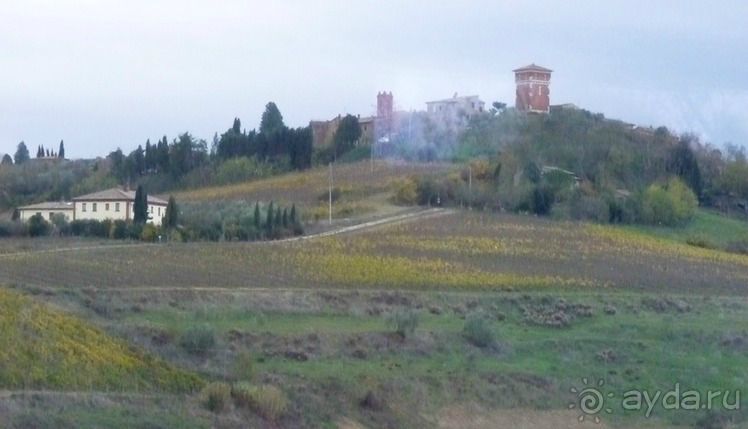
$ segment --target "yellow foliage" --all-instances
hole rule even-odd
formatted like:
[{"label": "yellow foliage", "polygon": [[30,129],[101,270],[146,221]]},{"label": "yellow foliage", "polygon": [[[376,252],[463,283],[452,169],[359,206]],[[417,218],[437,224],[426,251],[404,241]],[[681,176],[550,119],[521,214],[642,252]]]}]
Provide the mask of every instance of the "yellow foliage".
[{"label": "yellow foliage", "polygon": [[5,289],[0,289],[0,367],[4,368],[0,373],[0,387],[54,388],[61,389],[91,388],[98,389],[161,389],[173,391],[184,391],[193,389],[202,383],[198,377],[172,367],[164,362],[132,348],[122,341],[116,340],[80,320],[41,304],[34,303],[31,299]]}]

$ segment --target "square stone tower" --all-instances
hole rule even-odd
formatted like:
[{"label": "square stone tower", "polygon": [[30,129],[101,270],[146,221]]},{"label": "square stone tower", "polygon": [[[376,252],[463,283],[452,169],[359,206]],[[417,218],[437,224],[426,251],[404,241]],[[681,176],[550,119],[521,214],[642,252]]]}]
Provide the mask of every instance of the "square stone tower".
[{"label": "square stone tower", "polygon": [[550,107],[549,88],[552,70],[533,64],[514,70],[516,86],[516,108],[520,111],[534,113],[548,113]]}]

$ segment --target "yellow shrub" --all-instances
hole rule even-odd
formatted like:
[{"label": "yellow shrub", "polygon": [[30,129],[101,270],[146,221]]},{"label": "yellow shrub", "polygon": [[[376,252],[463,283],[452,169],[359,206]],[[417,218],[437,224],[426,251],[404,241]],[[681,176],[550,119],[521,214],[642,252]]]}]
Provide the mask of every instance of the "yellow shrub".
[{"label": "yellow shrub", "polygon": [[395,192],[393,198],[394,202],[398,204],[409,205],[413,205],[417,204],[418,200],[417,184],[415,180],[410,178],[395,182]]}]

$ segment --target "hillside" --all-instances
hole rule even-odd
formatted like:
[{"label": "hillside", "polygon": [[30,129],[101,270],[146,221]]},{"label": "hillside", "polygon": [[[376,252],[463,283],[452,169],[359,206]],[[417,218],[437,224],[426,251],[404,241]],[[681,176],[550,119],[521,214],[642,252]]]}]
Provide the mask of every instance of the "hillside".
[{"label": "hillside", "polygon": [[163,361],[138,351],[119,340],[114,339],[83,321],[6,289],[0,289],[0,389],[102,390],[169,391],[190,391],[201,385],[200,379],[189,373],[177,369]]}]

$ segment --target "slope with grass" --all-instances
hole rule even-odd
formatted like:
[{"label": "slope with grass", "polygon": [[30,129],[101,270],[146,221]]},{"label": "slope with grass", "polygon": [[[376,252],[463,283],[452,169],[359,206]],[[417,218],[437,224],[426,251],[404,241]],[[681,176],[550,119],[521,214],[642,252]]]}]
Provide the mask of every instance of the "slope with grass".
[{"label": "slope with grass", "polygon": [[0,364],[3,369],[0,373],[0,389],[16,389],[21,388],[63,390],[87,389],[92,390],[125,390],[143,391],[154,390],[180,392],[191,391],[201,385],[201,380],[196,376],[173,367],[164,361],[133,349],[122,341],[111,338],[97,328],[90,326],[83,321],[11,291],[0,289]]},{"label": "slope with grass", "polygon": [[[283,204],[295,203],[306,208],[313,208],[327,203],[327,194],[330,182],[330,170],[326,167],[319,167],[309,170],[224,186],[202,188],[176,193],[178,202],[190,204],[230,200],[267,201],[274,200]],[[336,164],[333,169],[333,185],[336,190],[336,197],[343,203],[351,205],[378,194],[387,192],[394,181],[416,174],[445,171],[450,167],[443,164],[418,164],[384,161],[366,162]]]},{"label": "slope with grass", "polygon": [[730,250],[742,244],[748,249],[748,222],[744,219],[733,218],[716,212],[704,209],[699,209],[692,220],[684,225],[673,227],[663,227],[639,225],[626,227],[632,231],[640,232],[701,247],[724,249]]}]

